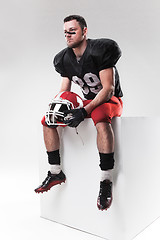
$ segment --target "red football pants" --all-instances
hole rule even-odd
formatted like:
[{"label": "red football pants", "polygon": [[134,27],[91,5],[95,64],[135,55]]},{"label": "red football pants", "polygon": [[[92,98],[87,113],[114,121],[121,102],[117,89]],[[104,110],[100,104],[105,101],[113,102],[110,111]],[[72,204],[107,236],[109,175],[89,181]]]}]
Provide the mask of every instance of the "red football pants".
[{"label": "red football pants", "polygon": [[[112,98],[107,102],[95,108],[92,112],[87,118],[89,118],[91,117],[95,125],[99,122],[106,122],[111,123],[112,118],[115,117],[120,117],[122,113],[123,107],[123,103],[121,99],[114,96],[112,96]],[[85,100],[83,101],[84,107],[92,101],[93,100]],[[47,124],[45,122],[45,116],[44,116],[41,121],[42,125],[47,126]]]},{"label": "red football pants", "polygon": [[[122,113],[123,107],[123,103],[121,99],[114,96],[112,96],[112,98],[107,102],[95,108],[88,117],[91,117],[95,125],[99,122],[106,122],[111,123],[112,118],[115,117],[120,117]],[[84,106],[85,106],[91,102],[93,100],[84,100]]]}]

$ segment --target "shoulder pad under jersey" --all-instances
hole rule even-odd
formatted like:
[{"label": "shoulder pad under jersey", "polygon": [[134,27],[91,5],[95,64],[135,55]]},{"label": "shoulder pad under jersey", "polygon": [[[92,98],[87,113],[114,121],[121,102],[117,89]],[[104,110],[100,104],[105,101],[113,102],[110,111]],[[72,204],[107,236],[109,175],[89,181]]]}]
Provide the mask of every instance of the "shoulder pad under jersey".
[{"label": "shoulder pad under jersey", "polygon": [[56,71],[61,74],[62,77],[65,77],[65,70],[63,64],[63,59],[65,54],[67,50],[67,48],[64,49],[57,54],[54,58],[53,63]]},{"label": "shoulder pad under jersey", "polygon": [[94,60],[95,61],[99,71],[100,71],[107,68],[114,67],[121,55],[121,51],[118,45],[114,40],[102,38],[103,39],[100,39],[90,40],[91,48],[91,54]]}]

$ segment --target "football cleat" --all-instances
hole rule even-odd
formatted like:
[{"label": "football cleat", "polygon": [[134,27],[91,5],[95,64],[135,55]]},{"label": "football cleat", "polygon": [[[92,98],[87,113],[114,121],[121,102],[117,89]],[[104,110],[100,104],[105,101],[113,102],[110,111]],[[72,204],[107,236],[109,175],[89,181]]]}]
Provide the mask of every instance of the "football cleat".
[{"label": "football cleat", "polygon": [[109,180],[103,180],[105,181],[101,181],[100,184],[100,188],[99,195],[97,201],[97,205],[98,209],[104,211],[102,210],[106,210],[111,206],[112,200],[112,182]]},{"label": "football cleat", "polygon": [[61,184],[61,183],[66,181],[66,179],[65,175],[62,171],[58,174],[53,174],[49,171],[48,170],[48,174],[46,178],[39,187],[35,189],[35,192],[38,193],[42,193],[47,191],[51,189],[50,188],[54,186],[54,185]]}]

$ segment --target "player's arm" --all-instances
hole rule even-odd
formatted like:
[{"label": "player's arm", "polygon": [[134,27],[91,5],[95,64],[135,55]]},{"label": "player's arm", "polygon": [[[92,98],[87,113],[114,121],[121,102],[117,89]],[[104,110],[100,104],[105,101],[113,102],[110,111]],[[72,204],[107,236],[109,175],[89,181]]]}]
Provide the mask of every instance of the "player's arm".
[{"label": "player's arm", "polygon": [[114,72],[113,68],[109,68],[107,69],[101,70],[99,73],[100,78],[102,86],[103,87],[96,96],[85,108],[85,109],[89,115],[97,106],[98,106],[106,102],[113,96],[114,92]]},{"label": "player's arm", "polygon": [[70,91],[71,89],[71,81],[68,79],[70,78],[64,77],[63,76],[62,81],[60,89],[60,92],[65,91]]},{"label": "player's arm", "polygon": [[65,124],[66,124],[71,127],[76,127],[83,121],[85,117],[93,111],[93,109],[109,100],[113,95],[114,92],[113,73],[114,75],[113,70],[113,69],[111,68],[107,69],[100,71],[100,79],[103,87],[93,100],[84,108],[69,110],[70,111],[66,111],[66,118],[68,114],[70,115],[69,118],[68,117],[66,121],[65,119]]}]

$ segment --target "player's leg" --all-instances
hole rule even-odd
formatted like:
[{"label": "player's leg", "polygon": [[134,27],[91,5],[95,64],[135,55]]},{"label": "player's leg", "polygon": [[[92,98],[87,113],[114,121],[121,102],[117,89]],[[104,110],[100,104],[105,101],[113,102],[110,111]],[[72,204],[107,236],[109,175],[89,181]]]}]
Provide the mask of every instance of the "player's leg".
[{"label": "player's leg", "polygon": [[114,151],[114,134],[111,124],[106,122],[100,122],[96,124],[97,134],[97,145],[99,152],[104,153],[110,153]]},{"label": "player's leg", "polygon": [[50,152],[58,150],[60,146],[59,137],[58,133],[56,128],[50,128],[46,126],[43,126],[43,133],[44,141],[46,148],[47,151]]},{"label": "player's leg", "polygon": [[98,198],[97,203],[98,208],[101,210],[105,210],[109,208],[112,202],[112,177],[114,165],[114,135],[111,124],[106,122],[100,122],[96,124],[97,134],[97,145],[99,153],[100,159],[101,178],[100,183],[100,189]]},{"label": "player's leg", "polygon": [[48,157],[48,162],[50,166],[50,171],[48,171],[48,174],[46,178],[43,182],[39,187],[35,189],[35,192],[39,193],[40,192],[48,191],[51,187],[55,185],[60,184],[63,182],[65,182],[66,177],[65,176],[61,169],[60,160],[60,155],[59,151],[60,145],[59,136],[56,128],[50,128],[43,124],[43,128],[44,142],[45,144]]},{"label": "player's leg", "polygon": [[97,205],[100,210],[108,209],[110,207],[112,200],[112,178],[114,166],[114,135],[113,130],[111,124],[111,119],[116,116],[120,116],[122,111],[122,102],[118,99],[114,97],[107,103],[101,105],[92,111],[91,116],[93,120],[97,130],[97,145],[99,153],[100,159],[101,178],[100,185],[100,189],[98,198]]},{"label": "player's leg", "polygon": [[101,122],[96,124],[97,134],[97,147],[99,152],[100,160],[100,166],[99,164],[101,171],[101,181],[108,180],[112,181],[112,177],[114,165],[114,133],[111,124],[107,122]]},{"label": "player's leg", "polygon": [[48,157],[48,162],[50,166],[50,172],[53,174],[59,174],[61,171],[60,159],[60,155],[59,151],[60,147],[59,134],[58,136],[57,128],[51,128],[44,126],[43,125],[43,130],[44,142],[45,144]]}]

